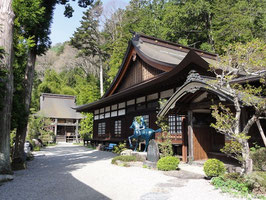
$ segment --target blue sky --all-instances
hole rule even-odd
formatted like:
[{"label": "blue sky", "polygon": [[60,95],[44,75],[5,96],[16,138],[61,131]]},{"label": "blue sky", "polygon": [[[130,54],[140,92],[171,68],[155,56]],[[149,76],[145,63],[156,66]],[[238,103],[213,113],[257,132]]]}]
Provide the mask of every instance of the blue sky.
[{"label": "blue sky", "polygon": [[[76,29],[80,26],[80,21],[82,18],[83,12],[87,10],[86,9],[78,7],[77,2],[71,2],[71,4],[74,9],[73,17],[72,18],[68,18],[64,17],[64,6],[62,5],[57,5],[54,14],[53,22],[51,28],[51,33],[50,37],[53,45],[64,42],[69,40],[69,39],[73,34]],[[105,12],[106,12],[111,9],[120,7],[124,7],[128,4],[129,0],[102,0],[104,6]]]}]

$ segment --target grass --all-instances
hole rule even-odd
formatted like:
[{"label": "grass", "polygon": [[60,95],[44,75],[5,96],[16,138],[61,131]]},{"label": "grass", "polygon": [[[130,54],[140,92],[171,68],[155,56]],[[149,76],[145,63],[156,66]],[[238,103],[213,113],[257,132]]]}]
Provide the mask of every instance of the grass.
[{"label": "grass", "polygon": [[137,156],[117,156],[113,158],[111,162],[113,164],[117,164],[117,161],[127,162],[131,162],[138,161],[136,157]]},{"label": "grass", "polygon": [[76,145],[83,146],[83,143],[73,143],[73,145]]},{"label": "grass", "polygon": [[56,146],[58,144],[54,143],[49,143],[45,145],[48,147],[51,146]]}]

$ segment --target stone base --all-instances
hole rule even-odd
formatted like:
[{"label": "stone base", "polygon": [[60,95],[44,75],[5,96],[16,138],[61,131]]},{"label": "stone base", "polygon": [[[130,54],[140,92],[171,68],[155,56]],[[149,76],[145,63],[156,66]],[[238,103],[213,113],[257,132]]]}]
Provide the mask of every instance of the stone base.
[{"label": "stone base", "polygon": [[152,162],[147,160],[142,164],[145,165],[149,168],[156,169],[157,167],[157,162]]},{"label": "stone base", "polygon": [[136,156],[137,159],[141,161],[146,161],[147,157],[147,152],[137,152],[133,151],[131,154],[131,155]]},{"label": "stone base", "polygon": [[12,175],[0,175],[0,183],[3,182],[10,181],[14,179],[14,176]]},{"label": "stone base", "polygon": [[131,156],[133,151],[131,150],[126,150],[122,151],[120,155]]}]

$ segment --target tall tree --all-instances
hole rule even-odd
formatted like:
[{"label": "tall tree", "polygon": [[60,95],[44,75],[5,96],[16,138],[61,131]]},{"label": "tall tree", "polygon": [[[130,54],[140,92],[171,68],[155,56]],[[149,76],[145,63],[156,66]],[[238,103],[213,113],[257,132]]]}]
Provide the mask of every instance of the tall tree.
[{"label": "tall tree", "polygon": [[0,92],[5,95],[1,98],[0,107],[0,114],[1,118],[0,123],[0,174],[5,174],[11,172],[10,163],[10,134],[11,118],[11,114],[13,91],[13,70],[12,66],[13,58],[13,28],[14,14],[12,8],[12,0],[2,0],[0,3],[0,46],[2,49],[2,53],[3,53],[0,64],[0,84],[3,85],[2,90]]},{"label": "tall tree", "polygon": [[[27,46],[27,58],[23,83],[24,87],[23,95],[21,97],[21,101],[24,106],[23,110],[24,114],[24,120],[19,122],[16,135],[16,140],[14,153],[13,158],[14,167],[23,168],[25,160],[24,153],[24,144],[26,136],[27,128],[27,124],[30,111],[31,96],[34,77],[34,71],[36,60],[36,56],[43,54],[47,50],[51,43],[49,38],[50,30],[50,25],[52,22],[53,13],[56,3],[65,5],[65,16],[71,17],[74,10],[69,3],[70,0],[27,0],[14,0],[14,9],[16,13],[16,17],[17,23],[21,25],[17,27],[20,31],[18,31],[24,38],[31,41],[31,45]],[[91,4],[92,0],[79,0],[77,4],[81,7],[86,7]]]},{"label": "tall tree", "polygon": [[[104,57],[106,56],[102,48],[103,38],[102,40],[101,34],[99,29],[100,25],[100,17],[102,13],[102,2],[99,0],[97,0],[84,14],[81,21],[81,25],[75,32],[72,38],[71,39],[70,44],[76,48],[79,49],[79,56],[84,56],[88,57],[91,56],[92,58],[96,57],[99,61],[99,69],[100,75],[99,73],[100,83],[100,91],[101,97],[103,94],[103,65]],[[97,62],[94,62],[95,65],[97,65]]]}]

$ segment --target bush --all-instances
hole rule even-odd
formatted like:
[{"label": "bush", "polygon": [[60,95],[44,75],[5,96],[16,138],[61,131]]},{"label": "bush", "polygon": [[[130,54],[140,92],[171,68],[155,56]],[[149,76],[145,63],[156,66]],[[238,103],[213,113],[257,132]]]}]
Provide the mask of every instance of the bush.
[{"label": "bush", "polygon": [[216,177],[224,174],[226,170],[226,169],[223,162],[220,161],[216,159],[211,159],[207,160],[204,164],[204,171],[207,177]]},{"label": "bush", "polygon": [[256,171],[258,172],[253,172],[247,175],[246,177],[246,181],[249,185],[249,187],[252,191],[253,193],[258,194],[265,194],[266,192],[266,172],[260,171]]},{"label": "bush", "polygon": [[223,179],[226,180],[233,180],[239,182],[239,183],[244,182],[245,182],[245,180],[243,176],[239,173],[238,172],[234,172],[232,173],[228,173],[223,175]]},{"label": "bush", "polygon": [[160,170],[165,171],[176,170],[178,167],[180,161],[179,158],[172,156],[168,156],[161,158],[157,163],[157,168]]},{"label": "bush", "polygon": [[137,161],[137,158],[134,156],[117,156],[113,158],[111,162],[113,164],[117,164],[118,159],[119,160],[124,162],[128,162]]},{"label": "bush", "polygon": [[126,150],[126,143],[119,143],[119,145],[115,146],[113,151],[114,153],[119,154],[123,151]]},{"label": "bush", "polygon": [[211,182],[216,188],[220,188],[223,192],[227,192],[232,193],[238,196],[239,195],[243,197],[247,197],[249,200],[251,196],[252,197],[260,198],[260,194],[261,195],[265,194],[266,190],[266,172],[259,171],[257,172],[252,172],[252,173],[245,176],[242,175],[238,173],[232,173],[224,174],[223,176],[215,177],[213,178]]},{"label": "bush", "polygon": [[41,149],[41,147],[39,146],[34,146],[33,151],[40,151]]},{"label": "bush", "polygon": [[265,171],[266,167],[266,149],[265,147],[261,147],[263,148],[260,148],[251,153],[251,157],[253,161],[254,166],[254,170],[259,171]]}]

